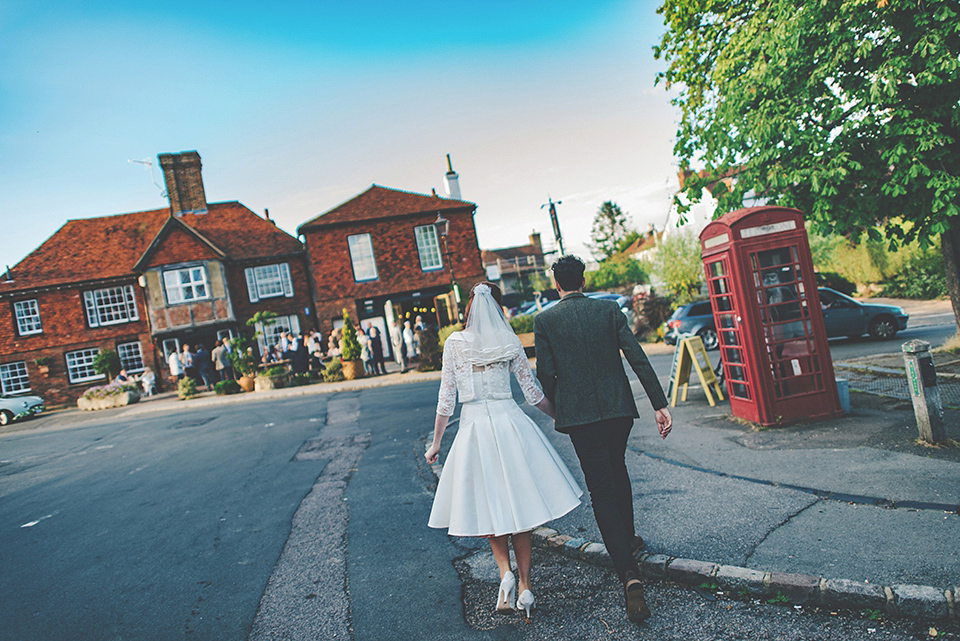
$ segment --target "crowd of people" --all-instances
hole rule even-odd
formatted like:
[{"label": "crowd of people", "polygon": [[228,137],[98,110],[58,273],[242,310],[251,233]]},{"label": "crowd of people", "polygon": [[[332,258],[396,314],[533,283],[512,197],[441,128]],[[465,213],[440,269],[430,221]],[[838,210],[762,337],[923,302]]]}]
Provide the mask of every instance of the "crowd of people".
[{"label": "crowd of people", "polygon": [[[276,342],[265,346],[259,358],[259,367],[264,368],[276,365],[287,365],[294,374],[321,371],[326,363],[343,355],[343,328],[335,328],[325,336],[314,330],[309,330],[306,335],[290,332],[281,333]],[[235,348],[233,339],[225,337],[216,341],[214,349],[209,352],[203,344],[196,344],[196,351],[191,344],[183,344],[180,351],[170,353],[167,358],[171,380],[178,381],[187,377],[194,379],[204,390],[212,390],[217,381],[236,380],[237,376],[230,355]],[[420,356],[419,332],[428,326],[419,314],[414,321],[395,321],[388,338],[393,348],[394,357],[402,372],[408,371]],[[386,343],[380,329],[371,321],[363,321],[357,329],[357,339],[361,347],[361,356],[366,376],[386,375],[385,356]],[[118,380],[142,380],[146,377],[150,381],[141,383],[152,393],[156,388],[156,375],[147,367],[140,377],[128,376],[124,370]]]}]

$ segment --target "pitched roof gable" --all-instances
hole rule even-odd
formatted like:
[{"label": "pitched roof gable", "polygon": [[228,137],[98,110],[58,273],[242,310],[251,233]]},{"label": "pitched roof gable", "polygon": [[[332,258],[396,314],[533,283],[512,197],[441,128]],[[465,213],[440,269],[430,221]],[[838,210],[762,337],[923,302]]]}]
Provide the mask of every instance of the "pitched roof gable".
[{"label": "pitched roof gable", "polygon": [[169,224],[178,225],[227,258],[233,260],[246,260],[300,252],[304,249],[299,241],[238,202],[210,203],[206,214],[186,214],[171,224],[170,208],[83,219],[69,220],[47,240],[12,268],[13,281],[0,280],[0,292],[95,280],[132,277],[136,266],[147,254],[155,240],[162,242],[164,228]]},{"label": "pitched roof gable", "polygon": [[426,213],[437,213],[444,211],[476,208],[475,204],[471,202],[438,197],[384,187],[374,184],[364,192],[328,211],[298,226],[298,234],[307,229],[333,225]]}]

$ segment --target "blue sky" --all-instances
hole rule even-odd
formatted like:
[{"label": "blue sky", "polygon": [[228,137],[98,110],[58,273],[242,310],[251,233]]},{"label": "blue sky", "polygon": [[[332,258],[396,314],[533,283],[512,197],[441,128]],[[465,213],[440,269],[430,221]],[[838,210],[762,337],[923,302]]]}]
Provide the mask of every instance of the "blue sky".
[{"label": "blue sky", "polygon": [[676,172],[672,149],[676,115],[663,88],[652,84],[660,64],[651,54],[663,28],[654,2],[602,0],[587,2],[501,0],[285,3],[205,2],[40,2],[5,0],[0,8],[0,266],[15,264],[69,219],[165,207],[146,167],[127,160],[156,161],[156,154],[196,149],[201,154],[208,201],[238,200],[260,214],[266,208],[286,231],[377,184],[423,193],[442,192],[447,153],[451,153],[464,199],[477,203],[476,224],[482,249],[523,244],[533,228],[553,239],[545,209],[548,196],[564,202],[558,209],[567,249],[584,254],[593,216],[605,199],[619,203],[638,228],[663,225]]}]

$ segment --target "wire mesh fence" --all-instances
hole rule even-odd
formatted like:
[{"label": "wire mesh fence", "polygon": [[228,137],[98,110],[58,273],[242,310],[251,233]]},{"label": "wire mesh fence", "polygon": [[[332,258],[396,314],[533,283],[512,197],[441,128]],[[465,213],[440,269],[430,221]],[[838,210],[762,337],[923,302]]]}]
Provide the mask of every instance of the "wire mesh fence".
[{"label": "wire mesh fence", "polygon": [[[851,390],[871,393],[907,401],[911,401],[906,375],[895,371],[879,371],[858,367],[848,367],[841,364],[835,364],[837,377],[847,379]],[[941,402],[944,409],[960,409],[960,382],[952,377],[938,377],[938,385],[940,392]]]}]

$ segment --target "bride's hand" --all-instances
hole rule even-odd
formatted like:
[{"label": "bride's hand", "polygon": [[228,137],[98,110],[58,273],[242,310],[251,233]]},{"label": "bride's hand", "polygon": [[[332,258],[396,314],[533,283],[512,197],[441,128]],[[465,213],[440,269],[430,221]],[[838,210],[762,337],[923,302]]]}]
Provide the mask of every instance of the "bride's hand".
[{"label": "bride's hand", "polygon": [[425,457],[426,461],[430,464],[436,463],[438,459],[439,445],[433,444],[426,450]]}]

